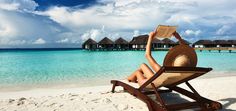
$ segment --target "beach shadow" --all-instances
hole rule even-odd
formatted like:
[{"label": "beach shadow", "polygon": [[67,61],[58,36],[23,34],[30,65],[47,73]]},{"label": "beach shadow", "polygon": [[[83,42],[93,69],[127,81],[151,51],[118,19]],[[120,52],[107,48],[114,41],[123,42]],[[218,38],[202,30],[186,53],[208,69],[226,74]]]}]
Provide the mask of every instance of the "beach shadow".
[{"label": "beach shadow", "polygon": [[[179,95],[181,94],[175,93],[165,93],[161,94],[161,96],[165,103],[170,104],[174,104],[179,103],[177,104],[182,103],[191,102],[191,99],[186,99],[185,97],[183,98],[184,97]],[[217,101],[222,101],[221,103],[223,102],[222,106],[223,104],[223,106],[222,110],[219,111],[235,111],[235,109],[227,109],[230,105],[235,104],[236,104],[236,98],[228,98],[224,99],[221,99]],[[195,111],[200,109],[190,109],[188,110],[180,110],[183,111]],[[151,95],[150,97],[155,100],[155,95]]]},{"label": "beach shadow", "polygon": [[228,108],[230,105],[235,104],[236,104],[236,98],[228,98],[224,99],[221,99],[217,101],[222,101],[227,102],[221,105],[223,105],[223,109],[220,111],[235,111],[235,109],[225,109]]},{"label": "beach shadow", "polygon": [[[180,94],[176,93],[163,93],[162,92],[161,97],[164,101],[165,103],[170,104],[183,103],[190,102],[190,101],[180,96]],[[154,95],[150,95],[150,96],[154,101],[156,98],[155,93]]]},{"label": "beach shadow", "polygon": [[162,97],[167,104],[171,104],[182,103],[190,102],[190,101],[180,96],[180,94],[174,93],[164,93],[160,95],[162,96]]},{"label": "beach shadow", "polygon": [[[180,96],[181,94],[170,92],[172,93],[163,93],[162,92],[161,97],[165,103],[169,105],[173,104],[177,104],[190,102],[192,102],[186,99],[188,97],[184,98],[186,97],[182,98],[184,97]],[[192,109],[178,110],[181,111],[199,111],[199,108],[194,108],[196,109]],[[155,97],[157,96],[154,95],[149,96],[154,100],[157,99]]]}]

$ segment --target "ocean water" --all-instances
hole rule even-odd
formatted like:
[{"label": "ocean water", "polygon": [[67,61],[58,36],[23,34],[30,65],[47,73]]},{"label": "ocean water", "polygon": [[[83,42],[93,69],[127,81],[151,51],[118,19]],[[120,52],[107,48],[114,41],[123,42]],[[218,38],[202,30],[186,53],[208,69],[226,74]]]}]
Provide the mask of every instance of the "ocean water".
[{"label": "ocean water", "polygon": [[[38,87],[54,85],[62,85],[87,86],[100,85],[109,84],[109,80],[114,79],[121,79],[126,77],[139,67],[140,63],[147,63],[147,62],[144,56],[145,52],[143,51],[97,51],[75,50],[60,50],[54,51],[40,50],[42,51],[32,50],[29,51],[25,50],[20,50],[6,51],[2,50],[4,51],[0,51],[0,89],[8,88],[13,87]],[[223,74],[231,73],[236,74],[236,54],[235,52],[231,53],[222,51],[221,53],[215,52],[206,52],[208,51],[198,52],[197,50],[198,60],[198,67],[212,67],[214,72],[225,72],[220,75],[224,76]],[[162,64],[167,51],[154,51],[152,55],[156,59],[159,64]],[[212,76],[219,76],[219,74],[212,74]]]}]

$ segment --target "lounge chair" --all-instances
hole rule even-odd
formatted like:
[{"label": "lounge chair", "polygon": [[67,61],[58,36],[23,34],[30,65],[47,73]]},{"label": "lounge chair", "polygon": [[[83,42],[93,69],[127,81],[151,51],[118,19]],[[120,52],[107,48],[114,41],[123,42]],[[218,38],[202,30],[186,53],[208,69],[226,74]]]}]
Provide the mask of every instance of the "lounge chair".
[{"label": "lounge chair", "polygon": [[[111,80],[112,85],[113,83],[112,92],[114,93],[116,85],[125,88],[123,89],[132,95],[140,99],[147,104],[149,111],[171,111],[175,110],[192,109],[199,109],[199,107],[201,111],[214,111],[222,108],[222,106],[219,102],[213,101],[204,97],[203,97],[190,85],[189,81],[207,73],[212,70],[212,68],[192,67],[176,67],[165,65],[159,70],[159,71],[142,85],[141,86],[137,85],[133,85],[136,83],[131,83],[127,81]],[[160,95],[162,93],[169,93],[171,92],[174,91],[186,96],[194,100],[193,102],[180,103],[172,104],[166,104]],[[191,91],[182,88],[177,86],[178,85],[183,83],[185,83]],[[155,94],[157,102],[149,97],[150,94]],[[161,89],[161,87],[163,87],[168,88],[165,90]],[[154,80],[159,82],[154,84]]]}]

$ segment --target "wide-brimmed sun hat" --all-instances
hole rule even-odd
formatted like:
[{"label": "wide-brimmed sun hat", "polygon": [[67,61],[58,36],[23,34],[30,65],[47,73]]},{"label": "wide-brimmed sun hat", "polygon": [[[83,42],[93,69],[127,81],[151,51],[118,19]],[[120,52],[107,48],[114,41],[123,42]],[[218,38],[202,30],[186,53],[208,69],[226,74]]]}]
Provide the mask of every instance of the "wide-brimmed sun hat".
[{"label": "wide-brimmed sun hat", "polygon": [[191,67],[195,67],[197,64],[197,56],[195,50],[191,47],[187,45],[181,44],[180,45],[174,46],[174,47],[170,49],[165,58],[163,64],[163,66],[178,66]]}]

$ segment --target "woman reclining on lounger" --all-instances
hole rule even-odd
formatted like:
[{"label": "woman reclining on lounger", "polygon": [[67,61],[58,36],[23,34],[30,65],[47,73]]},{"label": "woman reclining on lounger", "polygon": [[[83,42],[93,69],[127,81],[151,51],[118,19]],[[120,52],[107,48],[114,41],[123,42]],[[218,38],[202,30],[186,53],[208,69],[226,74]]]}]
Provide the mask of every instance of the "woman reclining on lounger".
[{"label": "woman reclining on lounger", "polygon": [[[148,40],[146,47],[146,51],[145,56],[148,61],[148,62],[151,67],[151,68],[146,64],[145,63],[141,64],[141,66],[133,73],[126,79],[131,82],[138,82],[139,85],[142,85],[144,83],[154,75],[154,71],[153,73],[152,69],[156,72],[158,72],[159,71],[161,67],[155,60],[152,56],[151,51],[151,43],[153,39],[155,36],[156,32],[150,32]],[[172,66],[192,66],[191,61],[187,56],[183,55],[178,55],[180,56],[175,57],[175,59],[172,64]],[[174,32],[173,34],[179,41],[180,45],[184,45],[185,44],[183,40],[181,38],[177,32]]]}]

